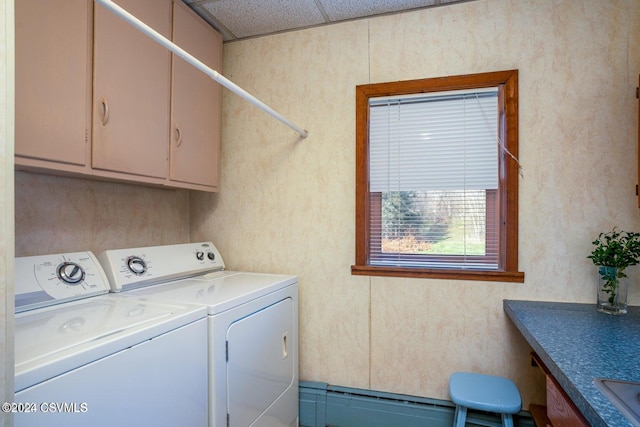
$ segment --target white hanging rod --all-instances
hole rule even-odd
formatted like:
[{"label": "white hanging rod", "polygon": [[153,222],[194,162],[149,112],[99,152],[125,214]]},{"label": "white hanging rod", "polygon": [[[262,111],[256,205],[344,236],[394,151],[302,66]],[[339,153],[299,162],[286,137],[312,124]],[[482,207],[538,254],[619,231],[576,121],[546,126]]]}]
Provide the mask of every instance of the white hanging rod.
[{"label": "white hanging rod", "polygon": [[225,87],[269,114],[298,133],[303,138],[308,137],[308,132],[293,123],[252,95],[211,68],[206,65],[183,49],[178,46],[118,5],[111,0],[94,0],[115,14],[158,43],[171,51]]}]

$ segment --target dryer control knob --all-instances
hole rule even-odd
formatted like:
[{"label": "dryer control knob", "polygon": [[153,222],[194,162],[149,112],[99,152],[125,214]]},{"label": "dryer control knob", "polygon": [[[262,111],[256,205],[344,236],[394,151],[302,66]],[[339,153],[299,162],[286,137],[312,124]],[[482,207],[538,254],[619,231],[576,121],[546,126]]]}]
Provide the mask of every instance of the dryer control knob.
[{"label": "dryer control knob", "polygon": [[127,266],[130,271],[136,275],[140,275],[144,274],[147,270],[147,266],[145,261],[141,258],[137,256],[133,256],[128,258],[127,262]]},{"label": "dryer control knob", "polygon": [[203,260],[204,258],[204,253],[201,251],[197,251],[196,254],[196,258],[199,260]]},{"label": "dryer control knob", "polygon": [[208,252],[207,255],[208,259],[213,261],[214,259],[215,261],[215,254],[212,252]]},{"label": "dryer control knob", "polygon": [[58,266],[57,271],[58,278],[65,283],[69,285],[78,285],[84,280],[85,274],[83,269],[78,263],[68,261],[64,262]]}]

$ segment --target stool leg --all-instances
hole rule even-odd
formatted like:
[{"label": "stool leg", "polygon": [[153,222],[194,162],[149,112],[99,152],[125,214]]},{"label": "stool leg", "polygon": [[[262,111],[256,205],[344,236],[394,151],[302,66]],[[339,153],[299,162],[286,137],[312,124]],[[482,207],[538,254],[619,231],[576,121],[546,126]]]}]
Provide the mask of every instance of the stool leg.
[{"label": "stool leg", "polygon": [[502,417],[502,423],[504,427],[514,427],[513,418],[512,419],[512,414],[504,414],[503,412]]},{"label": "stool leg", "polygon": [[464,427],[466,423],[467,409],[466,407],[459,405],[456,406],[456,407],[453,426],[456,427]]}]

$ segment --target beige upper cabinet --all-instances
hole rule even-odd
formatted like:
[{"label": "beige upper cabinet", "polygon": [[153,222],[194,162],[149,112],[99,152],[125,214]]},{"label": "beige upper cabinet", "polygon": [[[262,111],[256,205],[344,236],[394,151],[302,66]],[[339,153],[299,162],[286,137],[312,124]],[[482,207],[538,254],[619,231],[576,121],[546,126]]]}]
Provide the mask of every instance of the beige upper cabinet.
[{"label": "beige upper cabinet", "polygon": [[[173,59],[172,88],[172,125],[170,153],[170,180],[182,183],[206,186],[211,192],[218,189],[219,170],[221,93],[222,89],[220,85],[202,72],[175,55]],[[203,21],[181,1],[175,1],[174,5],[173,26],[173,41],[178,45],[209,67],[220,72],[222,63],[222,36]]]},{"label": "beige upper cabinet", "polygon": [[15,80],[15,140],[16,168],[35,167],[71,172],[86,172],[90,166],[91,56],[92,1],[86,0],[23,0],[15,2],[15,56],[16,65]]},{"label": "beige upper cabinet", "polygon": [[[221,86],[210,78],[169,51],[93,0],[19,0],[15,4],[16,29],[16,168],[68,174],[161,186],[218,192],[220,134]],[[215,70],[221,71],[223,37],[209,26],[180,0],[118,0],[117,4]]]},{"label": "beige upper cabinet", "polygon": [[[108,10],[96,4],[95,9],[94,40],[93,150],[92,166],[96,175],[104,171],[138,175],[145,181],[145,177],[163,179],[167,177],[167,165],[169,141],[171,55],[169,51],[138,31]],[[172,0],[119,0],[119,5],[167,38],[171,37]]]}]

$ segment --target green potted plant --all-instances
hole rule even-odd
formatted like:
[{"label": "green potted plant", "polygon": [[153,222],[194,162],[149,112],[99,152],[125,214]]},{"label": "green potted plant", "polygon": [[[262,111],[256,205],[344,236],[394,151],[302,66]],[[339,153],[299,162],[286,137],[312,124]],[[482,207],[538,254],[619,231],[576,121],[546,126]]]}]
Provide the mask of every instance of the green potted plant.
[{"label": "green potted plant", "polygon": [[619,231],[614,227],[612,231],[605,233],[600,233],[597,239],[592,242],[595,247],[589,257],[598,268],[597,309],[603,312],[613,314],[623,314],[627,312],[627,297],[626,268],[638,264],[640,260],[640,233]]}]

